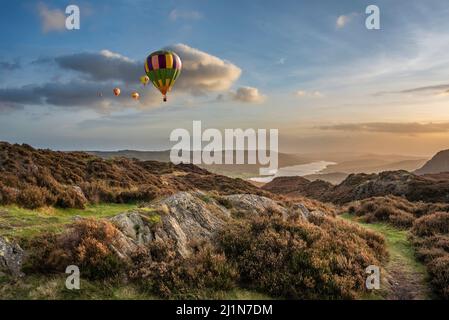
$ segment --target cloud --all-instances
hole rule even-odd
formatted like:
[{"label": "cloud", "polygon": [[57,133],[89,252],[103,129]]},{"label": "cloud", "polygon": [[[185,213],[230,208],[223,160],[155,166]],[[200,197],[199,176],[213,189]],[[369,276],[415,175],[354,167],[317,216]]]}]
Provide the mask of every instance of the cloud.
[{"label": "cloud", "polygon": [[[138,62],[120,54],[107,50],[103,50],[95,53],[85,52],[49,58],[41,58],[32,63],[37,64],[56,64],[60,69],[76,72],[70,82],[51,82],[38,85],[31,85],[14,88],[0,88],[0,108],[16,109],[29,105],[51,105],[61,107],[79,107],[100,110],[123,106],[140,107],[160,104],[161,99],[156,90],[145,90],[145,93],[141,92],[141,100],[137,104],[129,98],[131,88],[139,86],[139,78],[144,72],[143,61]],[[230,88],[240,76],[242,70],[230,62],[226,61],[202,51],[195,49],[183,44],[177,44],[170,48],[179,54],[183,62],[183,70],[175,86],[175,92],[187,93],[195,95],[202,95],[220,91],[228,93]],[[246,102],[262,102],[264,98],[257,89],[248,87],[238,89],[232,96],[234,100]],[[122,91],[128,91],[118,98],[112,96],[112,89],[117,85],[121,86]],[[105,93],[100,98],[99,93]]]},{"label": "cloud", "polygon": [[319,129],[326,130],[360,132],[394,133],[410,134],[429,133],[440,133],[449,132],[449,122],[439,123],[419,123],[415,122],[403,123],[374,122],[372,123],[363,123],[341,124],[325,126],[320,126]]},{"label": "cloud", "polygon": [[440,85],[426,86],[418,87],[414,87],[414,88],[397,91],[385,91],[374,93],[374,96],[381,96],[391,94],[410,94],[417,93],[437,95],[447,95],[449,92],[449,84],[442,84]]},{"label": "cloud", "polygon": [[241,75],[242,70],[231,62],[219,58],[210,54],[188,46],[184,44],[176,44],[168,48],[179,55],[183,63],[182,73],[176,83],[176,90],[187,91],[195,95],[202,95],[211,92],[227,91]]},{"label": "cloud", "polygon": [[347,24],[351,22],[354,17],[358,15],[357,13],[352,13],[345,15],[341,15],[337,18],[336,23],[336,27],[339,29],[344,28]]},{"label": "cloud", "polygon": [[316,98],[323,97],[323,94],[319,91],[311,91],[299,90],[295,92],[295,94],[296,96],[301,98],[308,97]]},{"label": "cloud", "polygon": [[11,71],[19,69],[21,66],[19,62],[18,61],[14,62],[12,62],[0,61],[0,70]]},{"label": "cloud", "polygon": [[[70,70],[82,73],[86,78],[86,79],[98,81],[106,81],[110,80],[115,81],[122,81],[128,83],[137,83],[139,78],[144,72],[143,62],[140,64],[126,57],[108,50],[103,50],[96,53],[79,53],[57,57],[54,60],[58,66],[63,69]],[[43,63],[47,61],[47,59],[42,59]]]},{"label": "cloud", "polygon": [[40,85],[30,85],[17,88],[6,88],[0,89],[0,110],[5,109],[21,109],[26,105],[48,105],[66,108],[88,108],[103,112],[114,108],[129,107],[141,108],[148,106],[153,106],[161,99],[156,92],[150,92],[147,90],[144,92],[139,92],[142,98],[137,102],[131,99],[130,95],[133,89],[122,88],[122,96],[116,97],[112,93],[113,84],[109,83],[98,84],[100,83],[79,80],[75,80],[65,83],[53,82]]},{"label": "cloud", "polygon": [[62,31],[66,30],[65,25],[66,16],[62,10],[55,9],[51,10],[43,3],[39,3],[38,8],[38,12],[41,19],[42,25],[42,29],[45,33],[53,31]]},{"label": "cloud", "polygon": [[239,87],[235,93],[231,93],[233,100],[234,100],[247,103],[258,103],[263,102],[266,98],[266,96],[262,95],[257,88],[251,87]]},{"label": "cloud", "polygon": [[192,20],[198,20],[202,18],[202,14],[197,11],[191,10],[187,10],[173,9],[169,14],[169,16],[170,20],[175,21],[179,19]]},{"label": "cloud", "polygon": [[400,91],[400,93],[410,93],[429,92],[436,92],[440,93],[447,92],[449,89],[449,84],[443,84],[441,85],[430,86],[420,87],[414,88]]},{"label": "cloud", "polygon": [[[188,46],[184,44],[177,44],[167,48],[174,51],[180,56],[183,63],[183,67],[182,72],[175,85],[176,92],[188,92],[195,95],[203,95],[212,92],[227,91],[241,75],[241,69],[230,62],[226,61],[202,51]],[[96,53],[79,53],[57,57],[54,60],[58,66],[64,69],[78,72],[82,74],[86,80],[99,81],[121,81],[125,83],[137,83],[140,76],[144,73],[143,62],[137,62],[129,58],[114,52],[108,50],[104,50]],[[47,63],[49,59],[45,58],[34,63]]]}]

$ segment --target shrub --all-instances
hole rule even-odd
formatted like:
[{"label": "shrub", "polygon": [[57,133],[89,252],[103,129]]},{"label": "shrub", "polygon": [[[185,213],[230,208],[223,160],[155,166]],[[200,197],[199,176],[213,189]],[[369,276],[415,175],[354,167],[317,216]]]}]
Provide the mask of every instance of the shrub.
[{"label": "shrub", "polygon": [[445,212],[437,212],[437,213],[426,215],[416,220],[411,230],[413,235],[411,239],[417,253],[418,258],[425,263],[431,279],[431,283],[438,295],[445,299],[449,299],[449,213]]},{"label": "shrub", "polygon": [[[355,228],[344,222],[337,222],[331,218],[317,218],[316,225],[305,221],[291,222],[284,222],[279,219],[256,218],[246,221],[241,221],[231,224],[220,233],[219,242],[229,260],[237,265],[241,281],[246,285],[254,289],[269,293],[274,296],[297,299],[349,299],[356,298],[364,289],[365,276],[364,271],[366,267],[372,264],[380,264],[378,259],[384,258],[385,250],[383,239],[372,234],[366,235],[367,241],[359,236],[364,230]],[[378,247],[378,254],[373,253],[373,247]]]},{"label": "shrub", "polygon": [[413,226],[412,232],[416,235],[421,237],[430,236],[438,234],[449,234],[449,212],[438,212],[436,213],[424,216],[416,220]]},{"label": "shrub", "polygon": [[76,191],[72,188],[67,188],[67,189],[60,193],[58,197],[56,202],[56,206],[63,208],[73,208],[84,209],[87,203],[87,201],[85,197],[78,192]]},{"label": "shrub", "polygon": [[347,206],[346,211],[357,216],[361,216],[367,223],[378,222],[383,222],[388,223],[396,227],[407,229],[411,227],[416,218],[426,215],[431,214],[437,211],[449,211],[449,205],[445,204],[417,202],[413,203],[403,198],[395,196],[387,196],[385,197],[376,197],[365,199],[360,201],[356,201]]},{"label": "shrub", "polygon": [[24,207],[29,209],[33,209],[41,207],[47,205],[47,197],[50,196],[47,190],[43,188],[31,185],[25,188],[19,193],[17,201]]},{"label": "shrub", "polygon": [[202,244],[196,247],[192,255],[187,258],[183,258],[176,252],[172,243],[159,241],[155,241],[150,244],[148,250],[141,251],[133,257],[133,263],[134,267],[130,273],[130,278],[139,283],[143,289],[160,296],[164,298],[203,298],[207,297],[206,291],[228,290],[234,287],[237,279],[237,273],[234,267],[227,262],[223,253],[218,252],[209,245]]},{"label": "shrub", "polygon": [[443,299],[449,299],[449,254],[445,255],[437,258],[431,261],[428,265],[428,270],[431,277],[431,282],[435,289],[440,295]]},{"label": "shrub", "polygon": [[109,222],[105,220],[83,219],[72,224],[67,231],[57,236],[48,234],[35,238],[24,245],[29,249],[29,253],[26,264],[26,270],[33,272],[64,272],[66,267],[70,265],[75,265],[79,267],[83,275],[90,279],[99,279],[111,277],[120,272],[126,267],[125,262],[117,256],[112,248],[117,244],[117,234],[118,230]]}]

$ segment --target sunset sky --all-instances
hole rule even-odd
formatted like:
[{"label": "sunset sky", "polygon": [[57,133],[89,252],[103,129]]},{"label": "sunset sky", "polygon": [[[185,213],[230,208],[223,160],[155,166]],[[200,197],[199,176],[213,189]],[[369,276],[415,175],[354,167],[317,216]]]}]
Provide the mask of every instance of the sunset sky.
[{"label": "sunset sky", "polygon": [[[169,135],[174,128],[191,129],[192,120],[202,120],[204,127],[225,128],[279,128],[281,152],[349,152],[398,153],[429,156],[439,150],[449,148],[449,4],[447,0],[397,0],[255,1],[195,0],[173,1],[130,0],[126,1],[109,0],[105,1],[16,1],[2,2],[0,17],[0,140],[62,150],[110,150],[125,149],[158,150],[170,148]],[[144,73],[143,62],[147,55],[161,48],[170,48],[180,55],[184,63],[184,69],[166,104],[154,87],[142,88],[137,81]],[[81,30],[65,30],[65,6],[75,4],[81,8]],[[371,4],[379,6],[381,13],[381,30],[367,30],[365,8]],[[138,90],[143,96],[139,103],[128,97],[132,90]],[[124,92],[120,98],[113,97],[112,90],[117,85]]]}]

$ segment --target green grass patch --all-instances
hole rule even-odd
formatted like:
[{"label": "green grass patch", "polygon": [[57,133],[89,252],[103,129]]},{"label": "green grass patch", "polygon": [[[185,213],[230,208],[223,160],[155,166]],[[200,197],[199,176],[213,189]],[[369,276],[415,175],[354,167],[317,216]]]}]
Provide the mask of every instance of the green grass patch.
[{"label": "green grass patch", "polygon": [[[150,293],[139,290],[138,286],[131,283],[125,283],[119,280],[93,281],[84,280],[81,276],[80,290],[69,290],[65,288],[66,274],[44,276],[46,275],[29,275],[23,278],[14,280],[6,276],[0,277],[0,300],[104,300],[151,300],[160,299],[159,297]],[[227,300],[271,300],[269,296],[256,292],[239,288],[228,291],[202,292],[200,296],[206,299]]]},{"label": "green grass patch", "polygon": [[356,216],[345,213],[339,217],[355,222],[368,229],[382,234],[385,238],[388,248],[390,256],[390,262],[400,262],[411,268],[412,271],[419,273],[425,273],[425,266],[416,260],[414,248],[408,239],[409,235],[409,231],[405,230],[401,230],[385,223],[366,223],[359,220]]},{"label": "green grass patch", "polygon": [[[408,239],[410,234],[408,230],[399,229],[385,223],[375,222],[377,223],[369,223],[363,222],[361,217],[354,216],[348,213],[346,213],[339,216],[340,218],[351,221],[371,230],[381,234],[385,237],[387,247],[389,254],[389,261],[385,267],[387,271],[395,270],[407,274],[413,274],[418,276],[428,282],[428,275],[425,267],[422,263],[418,261],[415,255],[415,251],[411,243]],[[383,299],[384,293],[375,291],[362,298],[366,299]],[[424,295],[430,298],[428,291]]]},{"label": "green grass patch", "polygon": [[0,236],[4,236],[12,239],[29,238],[44,232],[60,232],[66,224],[73,222],[74,217],[91,218],[101,218],[110,217],[137,207],[135,204],[97,204],[89,205],[85,210],[77,209],[65,209],[49,207],[32,210],[21,208],[17,206],[0,206]]}]

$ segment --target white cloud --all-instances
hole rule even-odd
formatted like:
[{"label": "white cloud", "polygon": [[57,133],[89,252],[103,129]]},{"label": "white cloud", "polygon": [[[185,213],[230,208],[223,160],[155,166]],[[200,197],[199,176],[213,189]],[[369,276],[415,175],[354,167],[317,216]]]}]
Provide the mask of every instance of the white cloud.
[{"label": "white cloud", "polygon": [[51,10],[43,3],[39,3],[38,8],[39,15],[41,19],[42,25],[42,29],[45,33],[53,31],[62,31],[66,30],[65,25],[66,16],[62,10],[55,9]]},{"label": "white cloud", "polygon": [[188,91],[196,95],[204,94],[211,92],[227,91],[241,75],[242,70],[237,66],[232,63],[197,49],[188,46],[184,44],[177,44],[169,47],[169,48],[178,54],[182,60],[183,66],[181,74],[175,85],[177,90],[181,90]]},{"label": "white cloud", "polygon": [[323,97],[323,94],[319,91],[313,91],[299,90],[295,92],[295,94],[296,96],[301,98],[306,97],[312,97],[316,98]]},{"label": "white cloud", "polygon": [[128,62],[132,62],[132,60],[127,57],[124,56],[120,54],[112,52],[113,51],[108,50],[104,49],[106,50],[101,50],[100,53],[103,56],[107,58],[113,59],[117,59]]},{"label": "white cloud", "polygon": [[341,15],[337,18],[336,23],[336,27],[339,29],[344,28],[347,24],[351,22],[354,17],[357,16],[357,13],[352,13],[345,15]]},{"label": "white cloud", "polygon": [[251,87],[245,86],[247,87],[242,87],[238,88],[236,92],[232,94],[233,99],[237,101],[248,103],[259,103],[265,101],[266,97],[265,95],[261,94],[257,88]]},{"label": "white cloud", "polygon": [[202,18],[202,14],[197,11],[191,10],[187,10],[173,9],[169,14],[169,18],[173,21],[175,21],[179,19],[192,20],[198,20]]}]

